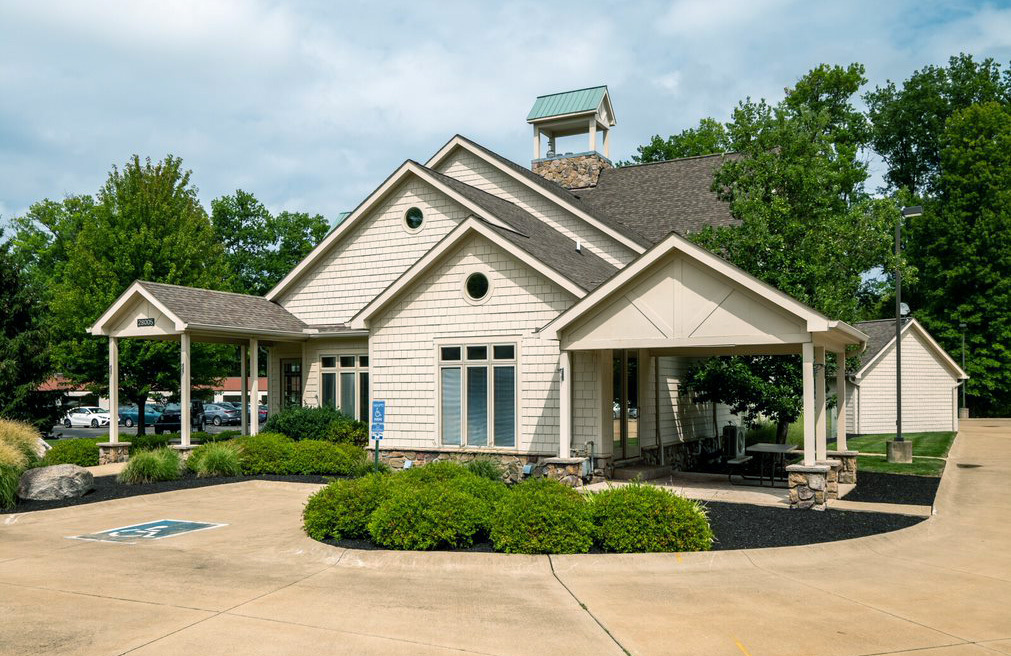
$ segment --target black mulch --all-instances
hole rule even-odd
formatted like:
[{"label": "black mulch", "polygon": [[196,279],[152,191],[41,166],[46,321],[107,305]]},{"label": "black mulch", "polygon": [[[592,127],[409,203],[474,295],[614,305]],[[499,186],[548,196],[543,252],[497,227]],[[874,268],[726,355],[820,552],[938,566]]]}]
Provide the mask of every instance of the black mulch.
[{"label": "black mulch", "polygon": [[851,501],[921,505],[933,505],[940,478],[908,475],[858,471],[857,486],[843,499]]},{"label": "black mulch", "polygon": [[79,498],[51,501],[19,501],[13,510],[6,511],[17,513],[78,505],[148,494],[203,487],[214,485],[254,480],[282,481],[312,483],[325,483],[333,477],[309,475],[267,475],[199,478],[194,474],[188,473],[178,480],[128,485],[117,482],[115,475],[94,478],[95,487],[92,491]]}]

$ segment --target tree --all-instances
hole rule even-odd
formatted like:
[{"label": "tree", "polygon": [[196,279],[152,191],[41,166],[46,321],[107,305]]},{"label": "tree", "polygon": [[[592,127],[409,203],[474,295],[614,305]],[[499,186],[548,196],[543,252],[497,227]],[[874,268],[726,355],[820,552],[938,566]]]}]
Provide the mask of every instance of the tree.
[{"label": "tree", "polygon": [[978,103],[995,102],[1007,103],[1011,97],[1011,68],[1001,73],[1000,65],[989,58],[977,63],[971,55],[962,53],[949,59],[947,67],[927,66],[915,72],[899,88],[891,80],[883,87],[878,87],[864,95],[872,125],[872,146],[888,165],[885,178],[891,189],[906,189],[918,196],[930,195],[936,186],[941,166],[941,139],[948,119],[957,111]]},{"label": "tree", "polygon": [[729,137],[723,124],[712,118],[702,118],[697,128],[689,128],[676,135],[672,135],[666,139],[658,135],[653,136],[650,143],[637,148],[637,155],[632,155],[632,161],[618,162],[618,166],[665,161],[678,158],[696,156],[725,152],[731,149]]},{"label": "tree", "polygon": [[926,203],[924,214],[911,222],[908,229],[908,257],[919,272],[919,278],[907,294],[915,314],[952,354],[957,354],[961,343],[960,323],[966,323],[967,369],[970,376],[966,392],[978,414],[1004,416],[1011,411],[1011,107],[1008,103],[988,102],[956,110],[949,119],[938,143],[939,164],[936,183],[937,195]]},{"label": "tree", "polygon": [[232,284],[233,290],[243,293],[261,295],[265,294],[305,257],[326,234],[330,226],[322,216],[283,211],[274,217],[252,194],[239,189],[234,194],[213,200],[211,219],[215,236],[223,245],[226,258],[234,276]]},{"label": "tree", "polygon": [[[79,224],[58,281],[54,281],[51,308],[60,339],[53,349],[54,360],[61,372],[77,382],[89,384],[97,393],[107,391],[107,341],[86,334],[86,329],[136,279],[217,289],[230,278],[221,247],[215,240],[210,221],[198,201],[196,188],[190,184],[191,172],[182,170],[182,161],[170,155],[156,164],[133,157],[121,170],[114,166],[94,205]],[[179,391],[179,350],[176,344],[152,340],[122,340],[120,352],[120,387],[123,397],[143,409],[151,390]],[[193,349],[191,381],[193,385],[210,384],[226,372],[232,349],[197,343]],[[143,412],[138,413],[140,433],[144,431]],[[68,240],[62,233],[53,242]]]},{"label": "tree", "polygon": [[57,409],[53,395],[38,391],[38,387],[51,376],[52,369],[49,357],[49,336],[42,312],[41,295],[37,285],[27,275],[22,264],[17,261],[10,242],[2,241],[3,234],[0,230],[0,417],[22,420],[41,426],[51,426],[55,422]]}]

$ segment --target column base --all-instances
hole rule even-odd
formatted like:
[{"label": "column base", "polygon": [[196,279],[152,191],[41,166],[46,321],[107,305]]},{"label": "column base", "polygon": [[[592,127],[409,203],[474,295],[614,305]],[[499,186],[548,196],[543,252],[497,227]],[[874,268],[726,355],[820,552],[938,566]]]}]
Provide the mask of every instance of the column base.
[{"label": "column base", "polygon": [[99,453],[99,465],[128,462],[129,454],[130,442],[108,442],[106,443],[98,443]]},{"label": "column base", "polygon": [[790,465],[786,467],[788,476],[790,509],[801,509],[825,510],[827,481],[831,467],[825,464],[817,464],[812,466],[798,465]]},{"label": "column base", "polygon": [[827,474],[825,492],[826,500],[838,499],[839,473],[843,463],[837,459],[828,459],[815,462],[818,465],[826,465],[830,468]]},{"label": "column base", "polygon": [[842,451],[828,451],[828,455],[830,459],[841,461],[841,466],[838,472],[838,484],[844,484],[855,485],[857,482],[857,461],[858,451],[852,450],[846,450]]},{"label": "column base", "polygon": [[912,463],[912,441],[886,441],[887,453],[887,462],[894,463],[908,464]]},{"label": "column base", "polygon": [[178,452],[182,461],[184,462],[188,459],[192,452],[198,445],[189,444],[191,445],[171,445],[170,448]]},{"label": "column base", "polygon": [[969,408],[963,407],[958,409],[958,419],[968,419],[970,415],[969,414]]}]

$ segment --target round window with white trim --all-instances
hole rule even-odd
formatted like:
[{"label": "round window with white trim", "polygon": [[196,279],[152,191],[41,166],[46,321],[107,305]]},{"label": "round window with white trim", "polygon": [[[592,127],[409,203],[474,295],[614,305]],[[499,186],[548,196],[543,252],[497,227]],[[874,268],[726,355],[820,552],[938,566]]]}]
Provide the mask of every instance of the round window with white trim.
[{"label": "round window with white trim", "polygon": [[491,285],[489,279],[485,273],[481,272],[475,272],[467,276],[464,285],[465,296],[468,301],[474,304],[479,304],[485,302],[490,297]]},{"label": "round window with white trim", "polygon": [[405,226],[409,232],[419,232],[424,222],[424,215],[421,209],[417,207],[411,207],[405,212],[404,219]]}]

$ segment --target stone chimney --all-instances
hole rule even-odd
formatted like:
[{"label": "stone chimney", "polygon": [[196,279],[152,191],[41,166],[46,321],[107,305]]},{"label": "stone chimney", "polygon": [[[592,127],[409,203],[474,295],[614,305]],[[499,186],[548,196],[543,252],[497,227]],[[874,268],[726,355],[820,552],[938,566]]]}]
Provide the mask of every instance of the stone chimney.
[{"label": "stone chimney", "polygon": [[[610,129],[616,124],[606,85],[538,97],[526,120],[533,126],[534,148],[531,170],[543,177],[570,189],[595,187],[602,170],[612,167],[609,157]],[[558,156],[555,146],[557,138],[586,134],[588,151]],[[603,154],[597,151],[597,132],[602,132]],[[542,156],[542,137],[547,137],[547,156]]]}]

